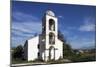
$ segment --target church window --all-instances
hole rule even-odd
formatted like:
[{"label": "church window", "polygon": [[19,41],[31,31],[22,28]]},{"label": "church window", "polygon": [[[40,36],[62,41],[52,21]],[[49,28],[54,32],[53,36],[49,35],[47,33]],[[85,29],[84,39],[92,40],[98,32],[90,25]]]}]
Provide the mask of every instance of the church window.
[{"label": "church window", "polygon": [[38,44],[38,49],[40,49],[40,44]]},{"label": "church window", "polygon": [[40,54],[38,51],[38,56],[39,58]]}]

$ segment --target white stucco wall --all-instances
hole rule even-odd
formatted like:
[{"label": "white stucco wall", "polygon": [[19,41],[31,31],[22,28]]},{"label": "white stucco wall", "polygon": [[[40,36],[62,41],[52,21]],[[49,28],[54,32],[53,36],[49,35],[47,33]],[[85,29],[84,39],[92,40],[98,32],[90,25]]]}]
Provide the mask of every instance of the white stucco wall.
[{"label": "white stucco wall", "polygon": [[63,42],[61,40],[57,39],[56,45],[53,47],[57,47],[55,48],[57,49],[55,53],[55,58],[56,60],[60,58],[63,58]]},{"label": "white stucco wall", "polygon": [[[57,27],[57,20],[58,22],[57,18],[52,16],[46,15],[46,49],[50,48],[49,47],[49,33],[51,32],[55,34],[55,42],[57,40],[58,32],[58,27],[57,29],[58,25]],[[49,19],[53,19],[55,22],[55,31],[50,31],[49,28]]]},{"label": "white stucco wall", "polygon": [[[55,50],[55,60],[57,60],[61,58],[63,58],[63,42],[61,40],[57,39],[56,42],[56,44],[55,45],[51,45],[57,50]],[[45,61],[49,60],[48,56],[49,58],[49,49],[48,49],[46,50],[45,51],[45,56],[46,54]],[[47,47],[49,48],[51,46],[49,43]],[[52,55],[54,55],[53,51],[52,53],[51,51]]]},{"label": "white stucco wall", "polygon": [[[58,50],[55,50],[55,60],[58,60],[60,57],[63,58],[63,42],[58,39],[58,21],[57,17],[46,15],[46,44],[45,42],[46,46],[47,51],[46,49],[45,51],[45,55],[46,55],[45,59],[47,62],[49,54],[49,50],[47,50],[51,47],[49,46],[52,46],[56,49]],[[51,32],[55,34],[55,44],[54,45],[50,45],[49,42],[49,33]],[[53,19],[55,22],[55,31],[50,31],[49,28],[49,19]],[[52,53],[51,51],[52,55],[54,55],[53,52]]]},{"label": "white stucco wall", "polygon": [[34,60],[38,58],[38,46],[39,40],[39,36],[37,36],[33,38],[28,40],[28,61]]}]

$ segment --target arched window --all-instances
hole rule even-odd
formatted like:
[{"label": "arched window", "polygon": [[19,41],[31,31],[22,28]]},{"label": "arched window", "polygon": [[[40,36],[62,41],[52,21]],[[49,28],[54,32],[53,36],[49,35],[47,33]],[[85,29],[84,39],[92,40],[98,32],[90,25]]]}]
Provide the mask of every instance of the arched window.
[{"label": "arched window", "polygon": [[52,19],[50,19],[49,22],[49,30],[54,31],[55,29],[55,21]]},{"label": "arched window", "polygon": [[38,44],[38,49],[40,49],[40,44]]},{"label": "arched window", "polygon": [[49,44],[55,44],[55,37],[54,33],[49,33]]}]

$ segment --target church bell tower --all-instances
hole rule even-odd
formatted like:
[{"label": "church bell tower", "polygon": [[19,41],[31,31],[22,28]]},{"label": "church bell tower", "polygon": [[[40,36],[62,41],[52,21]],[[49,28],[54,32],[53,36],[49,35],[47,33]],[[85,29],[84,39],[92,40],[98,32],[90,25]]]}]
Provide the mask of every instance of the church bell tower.
[{"label": "church bell tower", "polygon": [[44,44],[45,48],[45,54],[44,55],[45,59],[44,60],[46,61],[51,60],[55,60],[55,51],[57,50],[55,46],[56,46],[56,44],[58,36],[58,28],[57,21],[58,21],[56,16],[55,16],[54,12],[53,12],[49,10],[45,13],[45,14],[43,18],[42,27],[42,35],[44,40],[45,40]]}]

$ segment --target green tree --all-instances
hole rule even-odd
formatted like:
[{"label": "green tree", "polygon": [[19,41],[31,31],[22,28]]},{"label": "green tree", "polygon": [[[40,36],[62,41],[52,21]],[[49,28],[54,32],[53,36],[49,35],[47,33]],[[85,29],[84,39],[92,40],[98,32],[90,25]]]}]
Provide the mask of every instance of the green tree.
[{"label": "green tree", "polygon": [[16,59],[17,58],[23,58],[23,47],[24,46],[21,45],[17,46],[17,47],[13,49],[12,56],[12,58]]},{"label": "green tree", "polygon": [[73,50],[69,44],[64,43],[63,46],[63,57],[66,58],[70,57],[71,56],[74,54],[73,51]]},{"label": "green tree", "polygon": [[58,32],[58,40],[59,38],[62,42],[63,40],[63,56],[64,58],[68,58],[69,56],[73,55],[73,51],[69,43],[67,43],[67,41],[65,39],[63,34],[59,31]]}]

